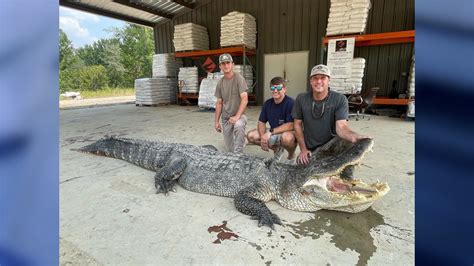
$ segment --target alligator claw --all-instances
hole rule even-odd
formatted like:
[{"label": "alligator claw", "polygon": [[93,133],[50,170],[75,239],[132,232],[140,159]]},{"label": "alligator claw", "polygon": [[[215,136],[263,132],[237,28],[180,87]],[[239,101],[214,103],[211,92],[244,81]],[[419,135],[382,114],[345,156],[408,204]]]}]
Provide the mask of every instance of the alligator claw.
[{"label": "alligator claw", "polygon": [[157,180],[155,186],[156,184],[157,189],[156,194],[163,193],[167,196],[168,196],[168,192],[173,191],[171,192],[176,192],[176,188],[173,186],[176,184],[176,180],[168,180],[160,179],[162,180]]},{"label": "alligator claw", "polygon": [[255,216],[251,218],[253,219],[254,217],[259,220],[258,223],[258,227],[264,226],[268,226],[269,227],[273,230],[275,230],[274,225],[275,224],[282,225],[280,218],[275,214],[271,213],[263,215],[262,215],[259,217]]}]

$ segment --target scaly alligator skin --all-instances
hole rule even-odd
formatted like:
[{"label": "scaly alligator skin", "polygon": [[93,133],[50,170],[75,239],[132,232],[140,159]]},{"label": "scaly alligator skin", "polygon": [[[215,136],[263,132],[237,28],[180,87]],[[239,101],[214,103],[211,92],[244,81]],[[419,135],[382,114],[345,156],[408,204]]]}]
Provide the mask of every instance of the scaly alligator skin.
[{"label": "scaly alligator skin", "polygon": [[162,192],[166,194],[173,189],[176,183],[188,190],[201,193],[234,198],[236,208],[241,212],[259,220],[258,226],[266,225],[273,228],[275,223],[281,225],[281,220],[266,207],[265,203],[273,199],[289,210],[309,212],[325,209],[355,213],[365,210],[390,190],[387,184],[378,182],[370,185],[358,180],[342,180],[340,174],[346,166],[359,164],[363,157],[373,147],[373,140],[365,139],[353,144],[336,137],[325,145],[314,151],[307,166],[292,165],[248,155],[223,152],[206,147],[200,147],[184,144],[147,141],[113,137],[106,137],[78,150],[79,151],[121,159],[150,170],[156,171],[155,184],[158,193]]}]

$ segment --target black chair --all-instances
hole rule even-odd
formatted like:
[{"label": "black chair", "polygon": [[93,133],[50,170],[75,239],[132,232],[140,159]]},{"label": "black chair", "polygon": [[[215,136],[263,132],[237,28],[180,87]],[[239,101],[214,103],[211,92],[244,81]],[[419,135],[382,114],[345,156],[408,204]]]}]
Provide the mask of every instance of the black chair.
[{"label": "black chair", "polygon": [[354,110],[357,112],[355,113],[350,113],[348,118],[355,117],[357,122],[361,116],[363,118],[368,117],[368,120],[370,120],[370,115],[365,114],[366,109],[371,105],[377,93],[377,91],[381,88],[377,87],[373,87],[369,89],[364,91],[359,94],[350,95],[348,98],[349,108]]}]

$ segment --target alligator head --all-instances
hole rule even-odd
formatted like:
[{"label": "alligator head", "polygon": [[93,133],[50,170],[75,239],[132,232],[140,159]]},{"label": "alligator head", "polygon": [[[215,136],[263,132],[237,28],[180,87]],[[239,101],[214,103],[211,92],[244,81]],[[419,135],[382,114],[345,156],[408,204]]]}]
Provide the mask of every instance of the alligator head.
[{"label": "alligator head", "polygon": [[314,151],[311,157],[309,165],[304,167],[300,166],[296,166],[293,175],[293,184],[285,188],[284,194],[291,195],[289,204],[281,203],[283,205],[291,209],[291,206],[298,206],[293,210],[304,211],[315,211],[321,209],[334,210],[354,213],[362,211],[368,208],[377,200],[383,197],[390,189],[387,184],[378,182],[372,184],[368,184],[359,179],[347,180],[341,178],[341,174],[346,167],[352,165],[359,165],[366,153],[372,150],[373,144],[373,139],[363,139],[354,144],[339,138],[334,138],[330,142]]}]

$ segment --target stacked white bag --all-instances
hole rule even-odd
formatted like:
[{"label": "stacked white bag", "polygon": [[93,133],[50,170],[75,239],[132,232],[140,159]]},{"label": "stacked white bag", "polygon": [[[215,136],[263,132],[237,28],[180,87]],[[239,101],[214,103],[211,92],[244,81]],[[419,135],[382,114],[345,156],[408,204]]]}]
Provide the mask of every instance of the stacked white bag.
[{"label": "stacked white bag", "polygon": [[179,89],[184,93],[196,93],[199,91],[198,78],[198,71],[197,67],[179,67],[178,82],[183,86]]},{"label": "stacked white bag", "polygon": [[[152,78],[162,78],[158,80],[162,82],[163,80],[164,84],[160,84],[155,90],[159,88],[162,90],[169,85],[169,91],[170,97],[169,102],[176,102],[177,88],[178,88],[177,79],[177,75],[176,68],[183,65],[181,58],[176,59],[172,53],[166,54],[156,54],[153,56],[152,67]],[[159,103],[164,103],[163,101]],[[169,79],[162,79],[167,78]]]},{"label": "stacked white bag", "polygon": [[178,58],[178,59],[175,60],[174,54],[170,53],[165,53],[167,54],[157,54],[153,55],[152,68],[152,76],[155,77],[176,77],[177,73],[176,71],[176,67],[178,67],[182,66],[182,60]]},{"label": "stacked white bag", "polygon": [[333,90],[343,94],[356,94],[361,92],[362,88],[362,80],[364,76],[365,62],[365,58],[354,58],[352,62],[352,70],[350,78],[331,78],[330,85],[331,90]]},{"label": "stacked white bag", "polygon": [[170,103],[174,96],[172,94],[172,87],[176,87],[176,78],[157,77],[159,78],[144,78],[135,80],[135,94],[136,98],[135,103],[138,104],[148,105],[161,104],[165,104]]},{"label": "stacked white bag", "polygon": [[224,75],[218,72],[216,73],[208,73],[208,74],[207,78],[203,79],[201,83],[200,88],[198,100],[198,106],[202,108],[214,108],[215,110],[217,98],[214,96],[217,85],[219,81],[223,76]]},{"label": "stacked white bag", "polygon": [[256,48],[256,35],[257,31],[256,20],[252,15],[235,11],[229,13],[226,15],[221,17],[221,36],[220,41],[221,47],[231,46],[236,45],[244,45],[252,49]]},{"label": "stacked white bag", "polygon": [[369,10],[371,6],[370,0],[331,0],[327,28],[326,36],[354,33],[360,33],[365,31],[366,24]]},{"label": "stacked white bag", "polygon": [[414,98],[415,96],[415,58],[413,55],[412,60],[412,62],[409,74],[408,83],[408,94],[409,98]]},{"label": "stacked white bag", "polygon": [[[244,69],[244,65],[235,65],[233,69],[233,71],[242,75],[246,81],[248,89],[249,89],[248,93],[251,93],[252,88],[253,84],[253,73],[252,66],[246,64]],[[245,74],[244,72],[245,69]]]},{"label": "stacked white bag", "polygon": [[174,30],[174,37],[173,41],[175,50],[176,52],[180,51],[199,50],[209,50],[209,39],[207,29],[203,26],[192,23],[184,23],[186,24],[175,25]]}]

